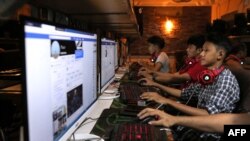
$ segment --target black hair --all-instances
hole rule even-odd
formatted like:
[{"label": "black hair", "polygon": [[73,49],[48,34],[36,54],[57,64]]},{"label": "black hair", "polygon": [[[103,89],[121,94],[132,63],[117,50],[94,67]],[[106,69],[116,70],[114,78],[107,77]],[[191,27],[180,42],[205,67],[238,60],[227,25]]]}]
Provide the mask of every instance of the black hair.
[{"label": "black hair", "polygon": [[165,43],[164,39],[159,36],[155,35],[150,37],[147,39],[147,43],[148,42],[152,44],[156,45],[161,49],[165,47]]},{"label": "black hair", "polygon": [[202,48],[205,41],[205,36],[201,34],[198,34],[190,36],[188,40],[187,39],[187,43],[188,45],[192,44],[196,46],[196,49],[201,48]]},{"label": "black hair", "polygon": [[217,49],[221,49],[221,48],[225,50],[226,54],[226,56],[225,56],[226,58],[231,51],[232,50],[232,46],[230,40],[224,35],[220,33],[213,33],[215,32],[207,34],[206,39],[206,41],[210,42],[214,44],[215,44]]},{"label": "black hair", "polygon": [[239,42],[232,42],[232,49],[230,53],[230,54],[234,54],[235,55],[241,51],[246,52],[247,52],[247,47],[245,43],[241,42],[237,41]]}]

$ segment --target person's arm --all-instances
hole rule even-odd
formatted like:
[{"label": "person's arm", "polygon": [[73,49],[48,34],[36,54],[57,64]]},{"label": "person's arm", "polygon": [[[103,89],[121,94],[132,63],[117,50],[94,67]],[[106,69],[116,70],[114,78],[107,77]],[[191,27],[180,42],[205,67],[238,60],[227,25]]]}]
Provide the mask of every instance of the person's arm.
[{"label": "person's arm", "polygon": [[229,125],[236,124],[234,125],[243,124],[250,124],[250,115],[242,113],[243,114],[218,114],[206,116],[202,116],[186,117],[188,116],[182,117],[176,117],[175,122],[176,125],[186,126],[189,127],[204,131],[209,132],[221,132],[221,134],[224,130],[224,125]]},{"label": "person's arm", "polygon": [[154,67],[153,70],[153,71],[157,71],[157,72],[161,70],[162,66],[161,62],[157,62]]},{"label": "person's arm", "polygon": [[153,71],[148,68],[144,67],[142,67],[139,69],[138,76],[142,76],[146,78],[152,79],[152,73]]},{"label": "person's arm", "polygon": [[153,86],[157,87],[166,92],[170,95],[175,97],[180,98],[181,96],[181,90],[179,89],[174,88],[162,85],[158,83],[155,83]]},{"label": "person's arm", "polygon": [[156,63],[156,70],[154,69],[155,70],[148,69],[150,68],[143,67],[139,69],[138,76],[145,76],[143,77],[151,75],[149,76],[152,76],[153,75],[161,77],[159,76],[165,76],[163,75],[168,74],[170,73],[165,73],[164,71],[164,73],[157,70],[161,70],[160,69],[162,65],[161,63]]},{"label": "person's arm", "polygon": [[176,73],[172,74],[166,73],[162,75],[157,75],[160,73],[154,73],[155,75],[156,82],[157,81],[171,83],[178,83],[185,82],[191,80],[196,81],[197,79],[197,75],[202,71],[205,69],[200,63],[196,63],[195,65],[190,68],[184,73]]},{"label": "person's arm", "polygon": [[140,79],[139,82],[144,80],[146,82],[142,85],[151,86],[157,87],[166,92],[170,95],[178,98],[181,96],[181,90],[174,88],[170,88],[172,87],[165,86],[153,81],[152,80],[147,78],[142,78],[144,79]]},{"label": "person's arm", "polygon": [[237,114],[235,114],[227,113],[204,116],[173,116],[166,113],[162,111],[148,108],[142,110],[138,115],[139,118],[142,119],[148,116],[154,116],[158,118],[158,119],[154,121],[150,121],[149,124],[156,125],[161,125],[166,127],[170,127],[174,125],[177,125],[184,126],[196,129],[207,132],[221,132],[221,134],[224,130],[224,125],[229,125],[250,124],[250,115],[245,113]]},{"label": "person's arm", "polygon": [[178,73],[170,74],[172,73],[164,73],[154,72],[155,78],[154,78],[156,81],[168,83],[181,83],[186,81],[191,80],[191,78],[189,74],[187,73],[180,74]]},{"label": "person's arm", "polygon": [[169,99],[159,95],[160,94],[158,94],[154,92],[146,92],[144,93],[140,96],[142,99],[146,99],[150,101],[154,101],[158,103],[165,104],[163,105],[168,105],[175,108],[176,109],[186,114],[195,116],[208,115],[210,114],[206,111],[208,110],[196,108],[182,104],[174,100]]},{"label": "person's arm", "polygon": [[209,115],[208,111],[206,109],[202,109],[189,106],[186,105],[170,99],[166,99],[164,104],[168,105],[175,108],[176,109],[188,115],[196,116]]}]

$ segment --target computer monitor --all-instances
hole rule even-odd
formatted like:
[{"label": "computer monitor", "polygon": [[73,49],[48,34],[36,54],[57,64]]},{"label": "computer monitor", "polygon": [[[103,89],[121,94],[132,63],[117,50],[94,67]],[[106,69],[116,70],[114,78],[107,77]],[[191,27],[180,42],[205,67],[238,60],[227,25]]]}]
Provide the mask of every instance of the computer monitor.
[{"label": "computer monitor", "polygon": [[101,93],[105,92],[104,91],[113,80],[114,80],[115,76],[115,42],[116,41],[105,38],[102,38],[101,41]]},{"label": "computer monitor", "polygon": [[119,56],[118,58],[119,52],[119,44],[116,40],[114,50],[114,55],[115,59],[114,57],[115,65],[115,69],[118,69],[119,65],[118,60]]},{"label": "computer monitor", "polygon": [[96,34],[87,33],[82,31],[47,23],[28,19],[24,19],[24,61],[25,65],[24,70],[24,78],[23,89],[26,97],[27,107],[27,129],[26,140],[33,141],[55,141],[68,139],[86,117],[86,112],[95,101],[97,98],[97,52],[97,38]]}]

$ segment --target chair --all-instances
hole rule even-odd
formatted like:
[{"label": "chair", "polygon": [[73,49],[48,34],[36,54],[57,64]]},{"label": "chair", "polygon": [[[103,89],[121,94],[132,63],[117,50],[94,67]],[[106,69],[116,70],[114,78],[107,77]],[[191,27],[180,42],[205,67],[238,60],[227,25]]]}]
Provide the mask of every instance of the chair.
[{"label": "chair", "polygon": [[247,70],[242,67],[239,67],[235,65],[236,66],[233,65],[229,66],[228,67],[235,76],[239,84],[240,90],[240,101],[239,101],[235,112],[245,112],[250,111],[250,102],[249,104],[250,98],[250,86],[249,88],[250,82],[250,70]]}]

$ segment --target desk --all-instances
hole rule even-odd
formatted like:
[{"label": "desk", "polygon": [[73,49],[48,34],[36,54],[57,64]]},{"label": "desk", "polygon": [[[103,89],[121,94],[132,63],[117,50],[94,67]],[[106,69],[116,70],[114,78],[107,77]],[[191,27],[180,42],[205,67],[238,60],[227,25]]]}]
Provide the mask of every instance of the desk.
[{"label": "desk", "polygon": [[[110,108],[111,105],[113,101],[113,99],[108,100],[104,100],[98,99],[91,107],[89,110],[90,110],[86,116],[86,117],[97,118],[99,117],[104,109]],[[93,128],[95,125],[97,121],[98,120],[91,121],[93,122],[87,123],[88,122],[91,120],[88,120],[84,122],[88,124],[86,124],[78,129],[75,133],[75,139],[81,139],[81,136],[85,133],[90,133]]]},{"label": "desk", "polygon": [[[100,96],[97,101],[93,104],[87,112],[86,114],[86,118],[90,117],[94,119],[99,118],[104,109],[109,109],[112,105],[112,108],[121,108],[123,105],[120,103],[121,104],[116,104],[120,102],[118,102],[117,102],[112,99],[103,100],[102,97],[103,96]],[[90,133],[94,127],[97,121],[98,120],[94,120],[88,119],[90,120],[85,121],[81,127],[74,133],[75,139],[78,140],[82,139],[82,136],[87,133]],[[167,141],[173,141],[173,137],[171,132],[170,131],[166,131],[167,137]]]},{"label": "desk", "polygon": [[[100,117],[101,114],[104,109],[110,108],[111,105],[114,106],[113,101],[114,100],[104,100],[98,99],[89,110],[90,110],[86,116],[86,117],[90,117],[95,119],[96,118]],[[83,139],[81,138],[84,134],[88,133],[92,132],[91,131],[94,127],[97,121],[98,120],[88,120],[83,123],[84,125],[78,129],[75,133],[75,139],[77,140]],[[173,138],[172,133],[170,131],[166,131],[167,137],[167,141],[174,141]]]}]

